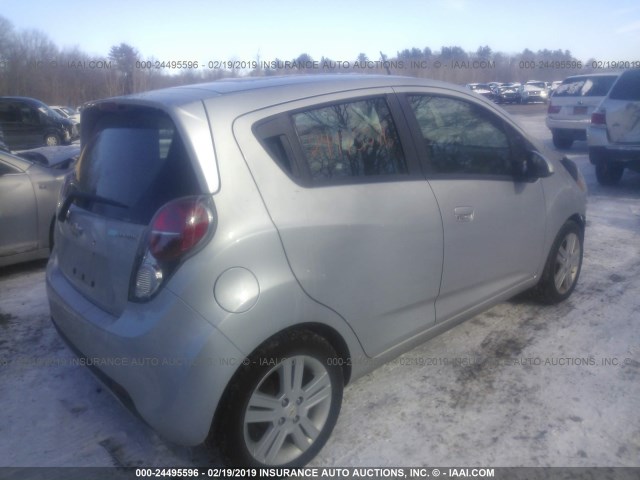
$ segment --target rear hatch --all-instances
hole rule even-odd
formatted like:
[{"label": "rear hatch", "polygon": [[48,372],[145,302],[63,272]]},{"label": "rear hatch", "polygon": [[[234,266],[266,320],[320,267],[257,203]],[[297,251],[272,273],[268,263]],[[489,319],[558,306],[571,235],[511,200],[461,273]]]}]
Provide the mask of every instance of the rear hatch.
[{"label": "rear hatch", "polygon": [[612,88],[608,99],[604,102],[603,106],[606,112],[606,120],[608,135],[611,143],[628,144],[640,144],[640,70],[632,70],[624,73]]},{"label": "rear hatch", "polygon": [[555,91],[551,99],[549,110],[549,117],[558,120],[584,120],[586,127],[589,122],[592,113],[608,93],[617,78],[617,74],[611,75],[578,76],[566,78],[563,82]]},{"label": "rear hatch", "polygon": [[119,315],[127,304],[133,271],[139,262],[141,243],[156,212],[165,204],[175,199],[199,193],[198,183],[180,135],[171,118],[162,111],[145,107],[105,104],[93,107],[83,117],[87,130],[82,135],[87,141],[73,175],[63,191],[64,200],[59,217],[59,226],[56,241],[56,250],[61,270],[71,284],[89,300],[112,315]]}]

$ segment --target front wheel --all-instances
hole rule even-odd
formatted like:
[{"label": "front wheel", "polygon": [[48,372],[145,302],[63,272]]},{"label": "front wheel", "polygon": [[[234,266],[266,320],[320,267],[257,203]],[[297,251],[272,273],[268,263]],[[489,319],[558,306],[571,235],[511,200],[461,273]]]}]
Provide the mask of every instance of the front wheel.
[{"label": "front wheel", "polygon": [[337,366],[335,351],[327,341],[313,332],[299,331],[286,333],[269,341],[252,355],[237,374],[221,402],[223,409],[217,416],[216,440],[227,463],[234,466],[259,468],[272,466],[285,467],[297,467],[305,465],[317,454],[327,441],[335,425],[341,406],[344,379],[341,367]]},{"label": "front wheel", "polygon": [[51,133],[46,135],[44,141],[46,146],[55,146],[60,145],[60,140],[58,136],[55,134]]},{"label": "front wheel", "polygon": [[568,221],[559,232],[550,251],[542,276],[536,290],[540,300],[549,304],[558,303],[568,298],[574,290],[578,280],[581,269],[583,254],[583,245],[584,235],[582,230],[576,222]]}]

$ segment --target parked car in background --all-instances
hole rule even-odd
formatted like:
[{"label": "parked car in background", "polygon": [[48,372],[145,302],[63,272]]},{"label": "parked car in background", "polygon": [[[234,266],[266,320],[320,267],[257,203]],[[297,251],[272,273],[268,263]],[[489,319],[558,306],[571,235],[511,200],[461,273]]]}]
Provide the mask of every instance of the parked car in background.
[{"label": "parked car in background", "polygon": [[0,151],[10,152],[10,151],[9,147],[5,144],[4,138],[4,134],[1,123],[0,125]]},{"label": "parked car in background", "polygon": [[484,83],[470,83],[465,86],[472,91],[489,99],[494,99],[494,91],[490,84]]},{"label": "parked car in background", "polygon": [[54,169],[68,171],[73,167],[79,158],[80,154],[80,148],[79,144],[71,144],[73,145],[51,146],[47,146],[21,151],[14,155],[31,161],[42,166]]},{"label": "parked car in background", "polygon": [[504,84],[498,88],[494,97],[494,101],[499,104],[506,103],[518,103],[520,100],[519,87],[521,86],[518,84]]},{"label": "parked car in background", "polygon": [[77,130],[71,120],[62,117],[54,112],[44,103],[36,99],[28,97],[6,97],[0,97],[0,125],[4,131],[5,143],[12,150],[25,149],[47,145],[52,146],[71,143],[72,139],[77,137]]},{"label": "parked car in background", "polygon": [[80,124],[80,113],[71,107],[65,106],[49,106],[52,110],[65,118],[69,119],[77,124]]},{"label": "parked car in background", "polygon": [[547,110],[546,125],[551,130],[554,147],[561,149],[569,149],[575,140],[586,140],[586,131],[590,123],[591,115],[609,91],[620,73],[604,73],[602,74],[591,74],[571,76],[566,79],[558,86],[550,100]]},{"label": "parked car in background", "polygon": [[541,102],[546,103],[548,99],[548,93],[547,86],[546,82],[538,81],[529,81],[520,87],[519,92],[519,101],[524,104],[528,103],[537,102]]},{"label": "parked car in background", "polygon": [[595,166],[597,179],[600,184],[611,185],[618,183],[622,177],[625,167],[640,172],[640,69],[624,71],[614,84],[610,91],[592,115],[587,135],[590,162]]},{"label": "parked car in background", "polygon": [[559,86],[563,83],[562,82],[561,80],[559,80],[551,82],[549,89],[550,93],[550,96],[557,88]]},{"label": "parked car in background", "polygon": [[0,150],[0,266],[8,265],[48,257],[52,245],[53,227],[59,192],[65,176],[73,166],[80,152],[79,146],[73,145],[65,147],[45,147],[32,151],[22,152],[20,157]]},{"label": "parked car in background", "polygon": [[[47,268],[47,288],[52,318],[60,333],[79,354],[93,359],[100,378],[166,438],[185,445],[218,444],[225,463],[245,467],[302,465],[310,461],[328,439],[339,413],[344,385],[408,349],[507,298],[530,288],[546,303],[562,302],[572,294],[580,273],[585,222],[586,186],[574,162],[550,158],[501,108],[466,89],[425,79],[370,75],[307,75],[226,80],[98,101],[83,110],[82,157],[62,192],[55,230],[55,247]],[[134,364],[112,363],[110,358],[154,358],[157,363]]]}]

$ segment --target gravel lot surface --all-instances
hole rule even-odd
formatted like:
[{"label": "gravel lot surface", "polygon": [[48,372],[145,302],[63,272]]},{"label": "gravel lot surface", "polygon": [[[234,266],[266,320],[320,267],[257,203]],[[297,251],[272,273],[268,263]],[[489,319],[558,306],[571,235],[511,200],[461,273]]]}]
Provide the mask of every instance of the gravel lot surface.
[{"label": "gravel lot surface", "polygon": [[[640,243],[640,175],[626,171],[620,186],[606,188],[598,186],[587,156],[586,142],[577,142],[568,153],[585,175],[590,191],[583,271],[576,291],[566,303],[552,307],[539,306],[524,297],[503,303],[409,352],[349,386],[345,391],[342,411],[332,438],[314,461],[313,466],[640,466]],[[84,367],[71,365],[74,357],[59,338],[50,321],[44,286],[45,263],[39,262],[0,269],[0,437],[0,466],[165,466],[216,465],[219,459],[202,448],[186,448],[167,443],[119,404]],[[544,125],[544,105],[513,108],[514,117],[533,135],[551,144],[549,132]]]}]

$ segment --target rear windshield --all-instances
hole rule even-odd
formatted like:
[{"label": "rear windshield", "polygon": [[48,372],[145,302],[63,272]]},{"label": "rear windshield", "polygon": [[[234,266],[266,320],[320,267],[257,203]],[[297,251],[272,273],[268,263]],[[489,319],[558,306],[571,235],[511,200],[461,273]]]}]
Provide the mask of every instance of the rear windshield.
[{"label": "rear windshield", "polygon": [[108,113],[98,119],[93,129],[93,136],[84,150],[76,169],[75,183],[79,192],[111,201],[77,200],[78,205],[97,214],[133,223],[147,224],[162,205],[174,199],[200,193],[197,180],[180,136],[170,118],[164,113],[147,109],[140,109],[116,113]]},{"label": "rear windshield", "polygon": [[640,101],[640,70],[631,70],[633,71],[628,71],[622,74],[620,78],[611,91],[610,98],[614,100],[623,100]]},{"label": "rear windshield", "polygon": [[606,96],[617,77],[615,74],[610,76],[576,77],[571,77],[564,80],[562,84],[555,90],[554,97],[587,97]]}]

